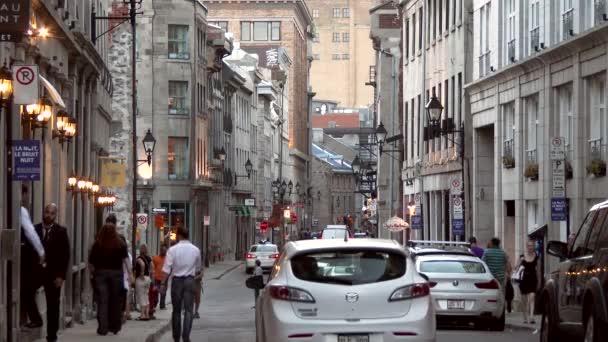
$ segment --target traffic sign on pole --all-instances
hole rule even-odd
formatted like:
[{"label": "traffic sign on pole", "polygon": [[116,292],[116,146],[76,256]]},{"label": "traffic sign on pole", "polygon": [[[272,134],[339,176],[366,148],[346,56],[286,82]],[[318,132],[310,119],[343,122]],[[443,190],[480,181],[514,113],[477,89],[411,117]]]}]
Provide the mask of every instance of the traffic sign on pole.
[{"label": "traffic sign on pole", "polygon": [[565,138],[561,137],[554,137],[551,139],[550,150],[550,159],[553,160],[565,160]]},{"label": "traffic sign on pole", "polygon": [[14,87],[13,96],[13,100],[15,104],[26,105],[34,104],[39,102],[39,88],[38,65],[16,65],[11,68],[14,76],[13,89]]}]

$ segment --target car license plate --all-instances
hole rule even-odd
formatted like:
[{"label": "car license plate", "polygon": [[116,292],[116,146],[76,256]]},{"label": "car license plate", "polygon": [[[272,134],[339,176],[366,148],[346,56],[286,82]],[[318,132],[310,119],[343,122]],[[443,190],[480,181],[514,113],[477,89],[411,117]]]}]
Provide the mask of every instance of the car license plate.
[{"label": "car license plate", "polygon": [[448,310],[464,310],[465,308],[465,301],[463,300],[447,300],[447,306]]},{"label": "car license plate", "polygon": [[339,335],[338,338],[338,342],[369,342],[369,335]]}]

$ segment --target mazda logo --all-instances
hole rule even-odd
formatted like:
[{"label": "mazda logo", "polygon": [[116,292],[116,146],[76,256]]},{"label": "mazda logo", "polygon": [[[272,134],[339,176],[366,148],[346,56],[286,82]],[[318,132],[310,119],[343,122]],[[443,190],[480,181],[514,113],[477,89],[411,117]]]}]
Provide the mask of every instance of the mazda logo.
[{"label": "mazda logo", "polygon": [[459,284],[460,283],[456,280],[454,281],[453,282],[453,286],[457,287]]},{"label": "mazda logo", "polygon": [[346,301],[352,303],[357,302],[359,299],[359,295],[356,293],[347,293],[345,296]]}]

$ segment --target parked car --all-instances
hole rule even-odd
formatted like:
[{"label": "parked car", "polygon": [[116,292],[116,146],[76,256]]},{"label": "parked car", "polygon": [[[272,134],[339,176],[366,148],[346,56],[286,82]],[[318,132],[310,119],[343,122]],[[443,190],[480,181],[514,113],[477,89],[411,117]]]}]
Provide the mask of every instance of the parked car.
[{"label": "parked car", "polygon": [[272,268],[272,267],[279,256],[278,247],[273,244],[256,244],[251,246],[249,250],[245,256],[245,269],[247,274],[251,274],[255,266],[255,261],[260,260],[262,269],[268,269]]},{"label": "parked car", "polygon": [[547,245],[547,253],[560,259],[557,269],[551,273],[550,279],[546,281],[540,299],[542,315],[540,341],[545,342],[560,341],[564,335],[574,334],[576,340],[583,340],[589,342],[608,341],[608,200],[592,207],[585,218],[576,235],[569,243],[557,241],[549,241]]},{"label": "parked car", "polygon": [[355,232],[353,236],[355,238],[368,238],[370,237],[368,233],[366,232]]},{"label": "parked car", "polygon": [[322,232],[320,238],[323,239],[344,239],[346,235],[351,238],[352,238],[352,233],[351,233],[346,225],[328,225]]},{"label": "parked car", "polygon": [[435,313],[429,294],[429,284],[416,270],[412,259],[407,256],[407,252],[396,241],[369,239],[322,239],[318,240],[306,240],[287,243],[270,276],[269,281],[256,303],[256,337],[258,342],[306,341],[311,342],[331,341],[346,342],[379,342],[400,341],[412,339],[418,341],[435,341],[436,332]]}]

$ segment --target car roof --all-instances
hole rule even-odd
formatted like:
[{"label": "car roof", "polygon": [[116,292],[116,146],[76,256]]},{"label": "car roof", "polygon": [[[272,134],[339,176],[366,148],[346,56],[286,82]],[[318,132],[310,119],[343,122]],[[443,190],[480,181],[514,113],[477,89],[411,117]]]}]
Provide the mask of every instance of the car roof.
[{"label": "car roof", "polygon": [[254,246],[270,246],[277,247],[277,245],[275,244],[252,244],[250,247],[250,248]]},{"label": "car roof", "polygon": [[407,254],[402,245],[393,240],[375,239],[349,239],[345,241],[342,239],[322,239],[318,240],[300,240],[287,243],[285,247],[285,251],[288,257],[304,252],[311,251],[329,249],[339,249],[362,248],[385,249],[404,254]]},{"label": "car roof", "polygon": [[347,229],[347,226],[345,225],[329,225],[324,229]]},{"label": "car roof", "polygon": [[608,200],[605,201],[600,203],[599,203],[593,206],[590,210],[590,211],[594,211],[600,209],[602,209],[608,207]]}]

